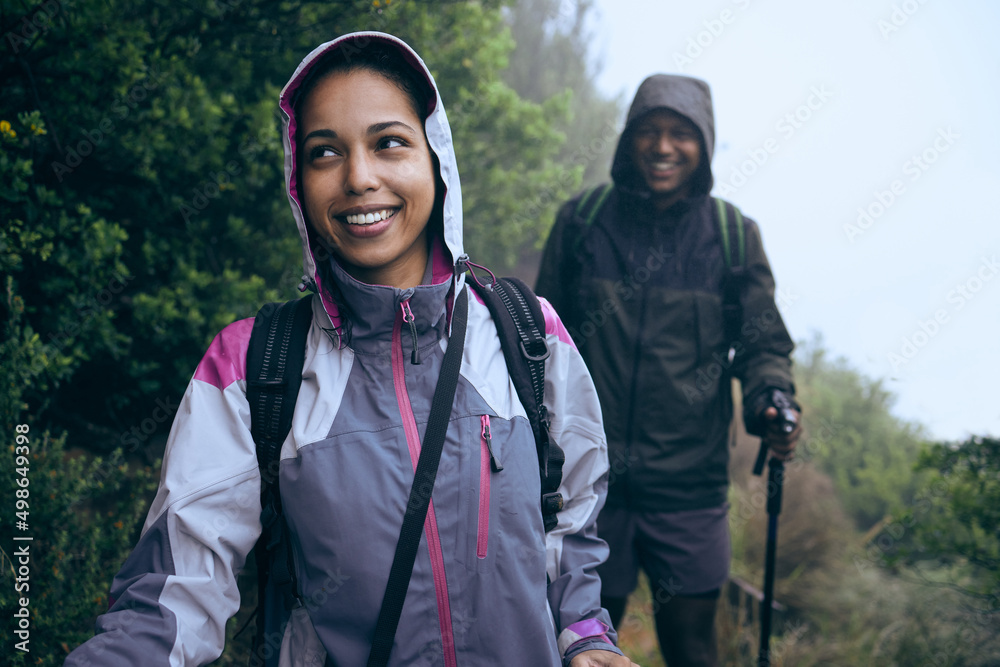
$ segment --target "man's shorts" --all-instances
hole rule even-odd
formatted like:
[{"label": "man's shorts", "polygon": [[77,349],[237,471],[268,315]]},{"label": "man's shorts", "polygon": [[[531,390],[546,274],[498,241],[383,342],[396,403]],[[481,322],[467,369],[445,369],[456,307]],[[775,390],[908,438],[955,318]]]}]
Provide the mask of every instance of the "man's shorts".
[{"label": "man's shorts", "polygon": [[654,590],[657,584],[671,596],[694,596],[719,590],[728,579],[731,553],[728,517],[729,504],[719,507],[677,512],[635,512],[621,508],[604,508],[598,518],[598,533],[610,546],[610,557],[597,570],[602,580],[602,595],[617,598],[626,597],[637,587],[639,567],[645,571]]}]

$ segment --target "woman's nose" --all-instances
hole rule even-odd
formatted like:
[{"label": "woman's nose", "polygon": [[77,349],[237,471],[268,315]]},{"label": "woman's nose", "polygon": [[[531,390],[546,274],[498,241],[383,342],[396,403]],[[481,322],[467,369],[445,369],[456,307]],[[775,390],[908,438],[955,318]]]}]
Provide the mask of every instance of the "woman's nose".
[{"label": "woman's nose", "polygon": [[379,183],[374,166],[371,162],[370,156],[363,154],[355,154],[348,158],[346,165],[345,181],[344,185],[346,193],[359,195],[371,190],[378,189]]}]

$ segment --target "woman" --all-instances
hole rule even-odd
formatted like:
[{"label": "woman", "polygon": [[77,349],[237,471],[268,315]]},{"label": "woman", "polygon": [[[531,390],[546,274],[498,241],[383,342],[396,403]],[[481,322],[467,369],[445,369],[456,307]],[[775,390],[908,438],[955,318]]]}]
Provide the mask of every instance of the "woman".
[{"label": "woman", "polygon": [[[282,665],[365,665],[397,540],[455,309],[467,306],[468,320],[459,382],[421,543],[390,657],[392,665],[632,665],[614,646],[594,567],[606,557],[606,546],[595,535],[595,519],[604,499],[608,463],[599,406],[589,374],[554,312],[546,305],[547,373],[546,404],[553,417],[551,433],[567,454],[561,491],[566,501],[556,529],[544,534],[539,506],[539,472],[533,435],[512,387],[490,313],[464,286],[461,196],[449,126],[431,75],[415,52],[393,36],[356,32],[323,45],[306,57],[282,92],[287,193],[303,240],[305,269],[323,298],[313,300],[313,321],[292,428],[281,452],[280,491],[290,531],[301,603],[293,612],[281,645]],[[261,532],[260,479],[246,401],[245,359],[251,319],[228,326],[212,343],[188,387],[168,442],[161,484],[138,545],[113,583],[114,607],[97,621],[99,634],[71,654],[66,665],[205,664],[222,652],[226,622],[240,607],[235,577]]]}]

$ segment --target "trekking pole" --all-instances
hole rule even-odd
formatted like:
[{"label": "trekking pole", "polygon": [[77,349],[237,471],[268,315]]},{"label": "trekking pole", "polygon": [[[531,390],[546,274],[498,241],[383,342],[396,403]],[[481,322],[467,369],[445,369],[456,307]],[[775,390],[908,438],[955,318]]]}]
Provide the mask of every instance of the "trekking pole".
[{"label": "trekking pole", "polygon": [[765,563],[764,585],[761,615],[761,623],[760,646],[758,657],[758,667],[771,667],[769,644],[771,629],[778,520],[781,509],[784,462],[772,457],[768,463],[769,467],[768,482],[767,486],[769,495],[767,504],[768,522]]},{"label": "trekking pole", "polygon": [[[784,461],[773,457],[768,461],[769,471],[767,487],[768,499],[767,503],[768,527],[766,547],[764,584],[761,614],[761,625],[760,646],[758,656],[758,667],[771,667],[769,643],[771,632],[771,624],[777,539],[778,517],[781,510],[784,473]],[[778,410],[778,416],[782,430],[786,433],[791,433],[796,427],[797,418],[787,397],[781,391],[773,391],[771,397],[772,403]],[[754,475],[761,475],[767,455],[766,439],[762,438],[761,445],[753,471]]]}]

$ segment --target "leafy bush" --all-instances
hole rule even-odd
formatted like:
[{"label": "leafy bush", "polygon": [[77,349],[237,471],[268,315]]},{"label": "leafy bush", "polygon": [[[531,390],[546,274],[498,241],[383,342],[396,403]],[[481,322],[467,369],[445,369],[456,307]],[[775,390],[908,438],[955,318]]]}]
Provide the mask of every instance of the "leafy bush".
[{"label": "leafy bush", "polygon": [[[20,597],[28,600],[29,635],[18,636],[17,642],[28,638],[27,652],[16,651],[8,665],[61,665],[68,652],[93,635],[95,617],[107,609],[111,579],[133,546],[157,482],[150,467],[130,470],[119,449],[106,459],[67,455],[64,435],[57,437],[28,428],[21,441],[15,440],[15,426],[5,423],[3,452],[0,458],[0,479],[28,481],[24,487],[7,486],[11,510],[0,515],[0,533],[7,536],[30,537],[31,541],[8,541],[0,555],[0,567],[24,588],[7,585],[0,588],[0,605],[7,620],[21,608]],[[14,512],[14,488],[25,490],[23,509]]]}]

